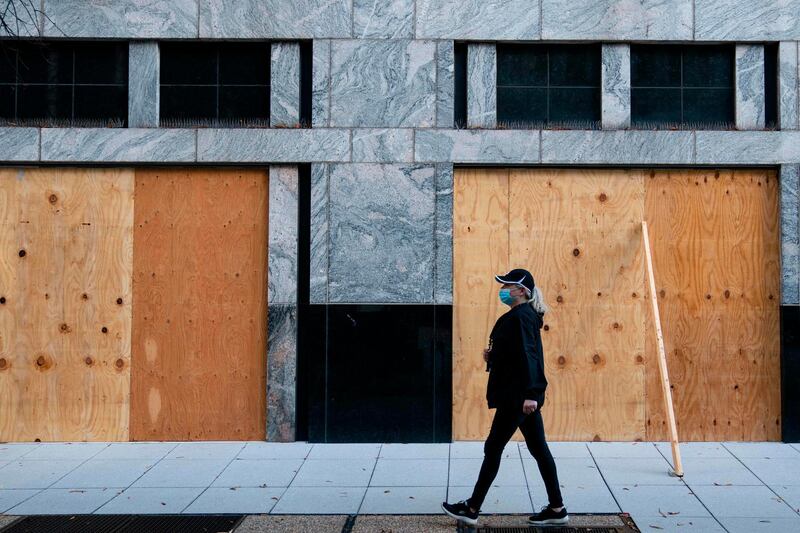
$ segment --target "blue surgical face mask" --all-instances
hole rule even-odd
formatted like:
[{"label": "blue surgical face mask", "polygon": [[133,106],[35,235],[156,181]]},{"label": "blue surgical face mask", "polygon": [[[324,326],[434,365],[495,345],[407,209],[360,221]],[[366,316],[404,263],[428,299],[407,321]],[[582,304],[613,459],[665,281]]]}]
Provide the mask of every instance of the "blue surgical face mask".
[{"label": "blue surgical face mask", "polygon": [[510,289],[504,288],[499,290],[499,294],[500,300],[505,304],[510,306],[515,302],[515,298],[510,294]]}]

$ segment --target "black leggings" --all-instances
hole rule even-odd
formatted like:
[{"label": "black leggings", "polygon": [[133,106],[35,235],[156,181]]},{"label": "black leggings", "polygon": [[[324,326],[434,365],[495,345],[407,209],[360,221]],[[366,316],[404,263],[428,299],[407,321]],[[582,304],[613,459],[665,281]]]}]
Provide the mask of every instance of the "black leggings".
[{"label": "black leggings", "polygon": [[504,448],[519,427],[525,439],[527,448],[535,459],[546,488],[550,507],[557,508],[563,505],[555,463],[546,442],[542,418],[540,408],[529,415],[525,415],[520,408],[497,408],[489,435],[484,446],[484,457],[477,482],[468,503],[473,508],[479,510],[498,472]]}]

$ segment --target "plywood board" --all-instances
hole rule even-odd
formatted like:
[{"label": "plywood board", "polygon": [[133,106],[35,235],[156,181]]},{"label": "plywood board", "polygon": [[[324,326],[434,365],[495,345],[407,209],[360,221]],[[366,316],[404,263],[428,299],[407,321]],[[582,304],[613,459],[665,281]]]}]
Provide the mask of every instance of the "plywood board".
[{"label": "plywood board", "polygon": [[493,412],[486,408],[486,385],[488,376],[482,354],[488,343],[488,336],[495,321],[505,310],[497,295],[498,285],[493,275],[509,271],[508,242],[508,170],[465,169],[458,170],[454,186],[453,257],[454,276],[453,341],[453,440],[473,440],[485,438],[491,425]]},{"label": "plywood board", "polygon": [[136,171],[134,279],[133,361],[131,389],[131,440],[264,440],[265,434],[267,291],[267,171],[260,169],[142,169]]},{"label": "plywood board", "polygon": [[510,181],[510,258],[512,264],[530,270],[551,308],[545,319],[546,326],[542,331],[546,370],[549,383],[544,417],[549,438],[556,440],[635,440],[644,438],[644,323],[642,315],[644,286],[640,226],[643,213],[643,183],[640,171],[543,169],[539,170],[512,170]]},{"label": "plywood board", "polygon": [[548,391],[545,421],[549,438],[563,440],[663,440],[667,438],[653,324],[646,289],[640,221],[649,222],[653,260],[680,440],[778,440],[780,436],[779,287],[780,280],[777,184],[774,170],[726,170],[458,169],[454,186],[454,439],[485,439],[492,416],[485,403],[486,376],[480,355],[495,319],[506,309],[498,303],[493,275],[517,266],[531,269],[551,308],[543,335]]},{"label": "plywood board", "polygon": [[0,356],[0,441],[128,440],[129,431],[131,292],[133,221],[133,170],[125,169],[38,168],[40,169],[0,169]]},{"label": "plywood board", "polygon": [[[710,170],[661,170],[650,172],[646,179],[646,208],[653,246],[654,267],[680,440],[780,440],[779,270],[778,183],[773,170]],[[648,393],[647,412],[647,439],[660,440],[666,437],[665,420],[660,396]],[[649,334],[647,341],[647,368],[648,392],[657,386],[658,369],[655,363],[655,339]]]}]

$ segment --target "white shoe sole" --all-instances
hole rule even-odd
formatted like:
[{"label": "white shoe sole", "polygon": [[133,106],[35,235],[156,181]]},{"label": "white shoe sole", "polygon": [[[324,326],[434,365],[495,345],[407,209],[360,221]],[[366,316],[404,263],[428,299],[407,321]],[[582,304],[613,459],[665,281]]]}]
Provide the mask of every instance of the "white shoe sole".
[{"label": "white shoe sole", "polygon": [[563,518],[554,519],[550,519],[538,521],[528,520],[528,524],[537,526],[560,525],[566,525],[569,521],[569,517],[568,515]]},{"label": "white shoe sole", "polygon": [[457,515],[452,513],[445,508],[442,503],[441,507],[444,512],[449,516],[459,521],[467,524],[472,526],[476,526],[478,521],[477,519],[473,519],[466,517]]}]

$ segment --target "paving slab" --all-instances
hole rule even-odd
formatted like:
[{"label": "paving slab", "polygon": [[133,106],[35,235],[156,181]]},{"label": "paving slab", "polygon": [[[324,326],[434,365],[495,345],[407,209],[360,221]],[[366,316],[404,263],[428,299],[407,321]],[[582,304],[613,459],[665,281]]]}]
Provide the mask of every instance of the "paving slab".
[{"label": "paving slab", "polygon": [[381,444],[371,443],[366,444],[315,444],[308,455],[306,459],[362,459],[377,458],[380,452]]},{"label": "paving slab", "polygon": [[797,533],[800,529],[800,517],[790,518],[754,518],[732,517],[720,517],[720,521],[729,533]]},{"label": "paving slab", "polygon": [[79,466],[83,462],[76,460],[25,460],[12,462],[4,467],[0,476],[0,489],[21,489],[36,488],[41,489],[48,488],[62,477]]},{"label": "paving slab", "polygon": [[768,485],[800,485],[800,457],[796,458],[781,458],[741,458],[742,462],[762,481]]},{"label": "paving slab", "polygon": [[691,489],[714,516],[719,519],[723,517],[771,518],[788,518],[797,517],[796,513],[780,498],[765,486],[696,486]]},{"label": "paving slab", "polygon": [[237,459],[256,459],[260,460],[271,459],[303,459],[307,457],[313,446],[313,445],[306,442],[278,443],[273,442],[248,442],[237,456]]},{"label": "paving slab", "polygon": [[450,445],[446,443],[432,443],[430,444],[385,444],[381,447],[380,454],[380,459],[449,459]]},{"label": "paving slab", "polygon": [[347,515],[337,515],[331,516],[327,515],[307,516],[285,515],[252,515],[246,517],[234,531],[238,533],[261,533],[270,532],[293,533],[340,533],[347,519]]},{"label": "paving slab", "polygon": [[9,510],[9,514],[22,515],[82,514],[90,514],[107,502],[119,494],[120,490],[116,489],[47,489],[40,492]]},{"label": "paving slab", "polygon": [[0,492],[0,514],[4,513],[10,509],[28,499],[38,493],[39,489],[2,489]]},{"label": "paving slab", "polygon": [[684,480],[689,486],[704,485],[762,485],[761,481],[735,457],[691,457],[681,458],[684,470]]},{"label": "paving slab", "polygon": [[124,488],[130,486],[146,472],[156,464],[153,460],[131,459],[122,460],[116,459],[110,460],[92,459],[82,464],[59,480],[51,487],[56,488]]},{"label": "paving slab", "polygon": [[2,443],[0,446],[0,461],[12,461],[18,459],[39,446],[37,443]]},{"label": "paving slab", "polygon": [[289,487],[282,496],[271,512],[275,514],[356,514],[366,492],[366,487]]},{"label": "paving slab", "polygon": [[181,442],[164,457],[165,460],[181,459],[185,460],[192,459],[226,460],[230,461],[238,455],[244,447],[245,442]]},{"label": "paving slab", "polygon": [[631,458],[597,457],[595,459],[607,484],[612,485],[623,485],[623,486],[648,484],[653,485],[673,485],[682,484],[681,479],[668,475],[672,467],[659,454],[659,458]]},{"label": "paving slab", "polygon": [[217,487],[288,487],[303,464],[303,459],[234,459],[214,481],[212,486]]},{"label": "paving slab", "polygon": [[370,484],[371,486],[388,487],[397,487],[401,486],[418,487],[424,486],[437,487],[447,487],[448,481],[448,459],[420,459],[412,461],[405,459],[378,459]]},{"label": "paving slab", "polygon": [[612,491],[623,512],[633,515],[648,516],[678,516],[682,518],[697,517],[712,517],[708,511],[692,491],[684,485],[666,486],[641,485],[637,486],[612,486]]},{"label": "paving slab", "polygon": [[275,505],[285,490],[281,488],[256,488],[247,487],[243,488],[208,488],[182,512],[186,513],[207,514],[229,514],[233,513],[250,514],[264,514],[269,512]]},{"label": "paving slab", "polygon": [[367,487],[377,459],[370,458],[368,459],[307,460],[304,462],[291,485],[298,487]]},{"label": "paving slab", "polygon": [[203,492],[203,488],[127,488],[96,511],[97,514],[177,514],[182,511]]},{"label": "paving slab", "polygon": [[641,532],[650,532],[657,533],[672,532],[693,531],[705,533],[725,533],[726,531],[719,523],[718,521],[711,517],[691,517],[691,518],[675,516],[668,517],[658,516],[652,516],[630,515]]},{"label": "paving slab", "polygon": [[229,459],[175,459],[169,460],[165,459],[158,463],[135,482],[132,486],[147,488],[169,487],[202,488],[208,487],[227,466],[230,461]]},{"label": "paving slab", "polygon": [[443,486],[435,487],[426,486],[414,487],[376,487],[372,486],[367,489],[365,498],[359,510],[359,514],[432,514],[441,512],[441,503],[446,500],[447,487]]},{"label": "paving slab", "polygon": [[48,461],[59,460],[73,460],[84,461],[96,455],[109,446],[109,443],[97,442],[66,442],[64,443],[43,443],[24,455],[24,460],[44,460]]},{"label": "paving slab", "polygon": [[112,443],[92,458],[94,460],[102,459],[107,460],[115,459],[120,460],[144,460],[157,461],[163,458],[180,444],[173,442],[120,442],[118,443]]},{"label": "paving slab", "polygon": [[587,445],[593,457],[626,458],[663,458],[653,443],[649,442],[591,442]]},{"label": "paving slab", "polygon": [[721,444],[737,457],[742,458],[791,458],[800,459],[800,452],[790,444],[778,442],[725,442]]},{"label": "paving slab", "polygon": [[[688,442],[686,443],[680,443],[679,448],[682,459],[700,457],[707,457],[732,458],[733,454],[719,442]],[[672,451],[670,442],[655,442],[656,447],[660,453],[672,463]]]}]

